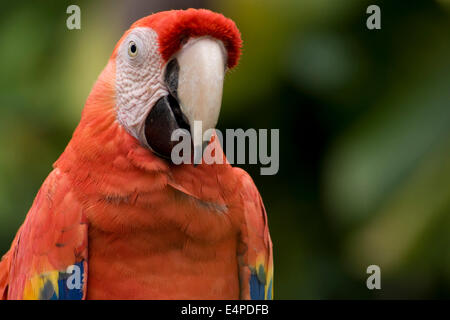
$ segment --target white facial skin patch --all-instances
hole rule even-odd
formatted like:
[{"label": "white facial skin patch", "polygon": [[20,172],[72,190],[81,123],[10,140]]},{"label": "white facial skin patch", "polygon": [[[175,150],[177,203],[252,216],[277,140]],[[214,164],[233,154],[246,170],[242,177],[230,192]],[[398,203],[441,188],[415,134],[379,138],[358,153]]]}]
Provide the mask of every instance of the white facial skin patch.
[{"label": "white facial skin patch", "polygon": [[134,28],[122,42],[119,47],[116,59],[116,88],[117,118],[119,122],[127,131],[130,134],[140,141],[143,145],[148,146],[145,136],[145,120],[153,105],[162,97],[168,94],[162,75],[163,61],[158,50],[158,44],[156,32],[149,28]]}]

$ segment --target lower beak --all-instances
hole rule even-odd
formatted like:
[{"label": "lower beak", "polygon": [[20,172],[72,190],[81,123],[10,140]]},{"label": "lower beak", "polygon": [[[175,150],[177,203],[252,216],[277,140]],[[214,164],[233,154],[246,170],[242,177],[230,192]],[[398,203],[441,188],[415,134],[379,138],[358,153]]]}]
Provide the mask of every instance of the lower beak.
[{"label": "lower beak", "polygon": [[226,54],[222,42],[208,37],[190,39],[172,60],[168,62],[165,72],[165,81],[171,96],[161,98],[149,113],[146,123],[145,132],[148,145],[157,153],[163,157],[170,158],[172,148],[177,143],[171,141],[172,132],[178,128],[190,129],[194,151],[194,163],[198,163],[203,153],[203,141],[210,141],[212,130],[217,124],[221,106],[226,59]]}]

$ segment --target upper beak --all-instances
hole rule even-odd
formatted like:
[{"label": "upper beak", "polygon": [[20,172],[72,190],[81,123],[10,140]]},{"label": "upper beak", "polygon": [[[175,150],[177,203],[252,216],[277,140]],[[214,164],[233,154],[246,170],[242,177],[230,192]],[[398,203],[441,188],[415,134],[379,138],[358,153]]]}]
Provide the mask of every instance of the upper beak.
[{"label": "upper beak", "polygon": [[170,157],[170,152],[176,142],[171,141],[170,137],[173,131],[178,128],[189,128],[194,148],[194,163],[198,163],[203,154],[202,150],[203,140],[209,140],[210,136],[205,135],[206,130],[216,128],[221,106],[226,60],[226,53],[221,41],[206,37],[190,39],[174,57],[168,63],[165,70],[165,81],[171,96],[162,98],[149,114],[147,119],[151,121],[146,128],[146,135],[149,146],[156,152],[165,157]]},{"label": "upper beak", "polygon": [[225,52],[222,42],[211,38],[193,38],[185,45],[176,58],[179,64],[179,71],[177,95],[181,110],[188,120],[193,141],[195,157],[202,156],[202,151],[201,153],[203,138],[209,142],[210,136],[203,136],[206,130],[215,128],[217,123],[221,107],[224,77],[225,71]]}]

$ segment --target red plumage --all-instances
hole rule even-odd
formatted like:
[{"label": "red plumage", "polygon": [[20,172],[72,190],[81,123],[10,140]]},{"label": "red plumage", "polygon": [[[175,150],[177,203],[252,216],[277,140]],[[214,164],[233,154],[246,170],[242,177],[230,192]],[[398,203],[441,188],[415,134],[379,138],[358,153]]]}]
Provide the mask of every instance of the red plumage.
[{"label": "red plumage", "polygon": [[[0,263],[0,299],[41,299],[53,297],[65,298],[60,285],[53,282],[72,264],[84,264],[84,276],[81,298],[94,299],[246,299],[253,297],[272,298],[272,247],[266,214],[261,198],[252,180],[244,171],[225,164],[175,165],[157,156],[144,147],[119,124],[116,117],[115,84],[117,46],[107,66],[99,77],[88,98],[79,124],[65,151],[54,165],[54,169],[41,188],[9,251]],[[172,11],[160,13],[139,20],[132,27],[149,26],[159,34],[159,47],[162,57],[167,60],[178,48],[183,37],[208,35],[222,40],[228,51],[228,66],[233,68],[239,58],[241,42],[239,32],[232,21],[210,11],[190,9],[186,11]]]},{"label": "red plumage", "polygon": [[[178,51],[184,39],[191,37],[210,36],[223,42],[228,54],[228,61],[227,66],[231,69],[237,65],[241,54],[242,40],[238,29],[233,21],[225,17],[221,14],[215,13],[205,9],[189,9],[187,10],[174,10],[157,13],[143,18],[137,21],[131,26],[130,30],[136,27],[148,27],[153,29],[158,34],[159,50],[164,60],[167,61],[174,53]],[[114,58],[117,51],[117,46],[113,53]]]}]

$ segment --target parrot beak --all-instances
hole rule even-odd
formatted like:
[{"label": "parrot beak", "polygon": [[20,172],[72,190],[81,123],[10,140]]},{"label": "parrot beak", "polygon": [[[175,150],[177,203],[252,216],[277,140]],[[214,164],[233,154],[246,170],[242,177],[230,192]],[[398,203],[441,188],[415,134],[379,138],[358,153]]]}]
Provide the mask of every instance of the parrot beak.
[{"label": "parrot beak", "polygon": [[194,151],[194,164],[200,163],[203,153],[203,141],[211,139],[210,135],[204,137],[205,131],[215,128],[220,112],[226,61],[226,52],[222,42],[208,37],[191,38],[166,65],[164,79],[170,94],[160,99],[152,109],[147,118],[145,132],[147,143],[154,152],[166,158],[170,158],[171,151],[177,142],[171,141],[171,135],[173,131],[180,128],[187,129],[191,134]]},{"label": "parrot beak", "polygon": [[194,149],[194,164],[199,164],[203,153],[203,138],[208,141],[212,136],[204,136],[205,131],[215,128],[217,123],[221,107],[224,77],[225,73],[226,55],[222,42],[211,38],[195,38],[188,41],[178,54],[176,58],[179,64],[177,96],[182,112],[186,117],[189,123]]}]

